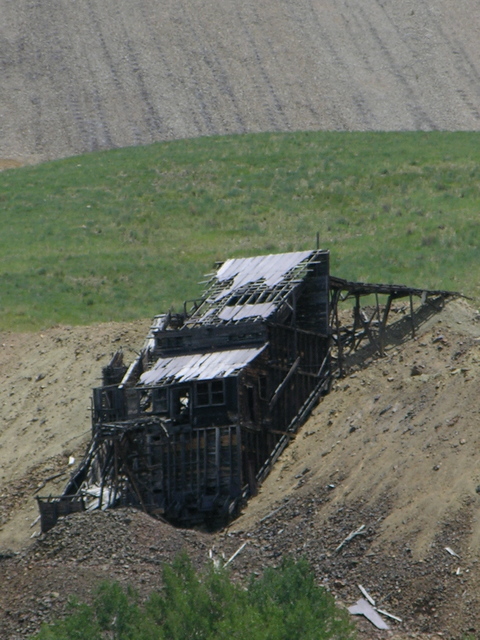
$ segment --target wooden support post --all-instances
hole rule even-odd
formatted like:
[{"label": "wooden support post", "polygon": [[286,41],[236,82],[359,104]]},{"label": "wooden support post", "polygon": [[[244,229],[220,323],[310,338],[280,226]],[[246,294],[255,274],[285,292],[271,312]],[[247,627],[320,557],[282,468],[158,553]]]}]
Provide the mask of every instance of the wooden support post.
[{"label": "wooden support post", "polygon": [[375,316],[375,311],[374,313],[370,319],[362,317],[362,314],[361,316],[362,324],[364,328],[365,333],[369,339],[371,345],[377,349],[379,349],[379,345],[373,334],[372,329],[371,331],[370,325],[372,321]]},{"label": "wooden support post", "polygon": [[228,431],[228,439],[229,445],[228,449],[229,463],[229,480],[230,486],[232,486],[233,480],[233,444],[232,431],[232,427],[229,426],[227,427]]},{"label": "wooden support post", "polygon": [[[359,329],[362,323],[361,321],[360,310],[360,296],[357,292],[355,295],[354,319],[353,329],[353,333],[352,350],[356,350],[357,346],[356,339],[356,331],[358,327]],[[360,343],[361,337],[359,341]]]},{"label": "wooden support post", "polygon": [[203,431],[204,433],[203,461],[203,478],[204,478],[202,491],[206,492],[208,483],[208,431],[206,427]]},{"label": "wooden support post", "polygon": [[220,476],[221,468],[221,438],[220,427],[215,427],[215,454],[216,476],[216,490],[219,495],[220,490],[221,474]]},{"label": "wooden support post", "polygon": [[148,513],[147,509],[145,505],[133,475],[125,459],[124,469],[132,487],[139,500],[142,510],[146,513]]},{"label": "wooden support post", "polygon": [[338,364],[340,377],[343,377],[344,373],[343,368],[343,347],[341,338],[340,333],[340,322],[338,312],[338,296],[335,302],[335,322],[337,337],[338,360]]},{"label": "wooden support post", "polygon": [[118,452],[119,446],[118,439],[119,438],[115,437],[114,442],[114,449],[113,453],[114,457],[114,502],[118,501],[117,500],[119,487],[119,479],[118,456]]},{"label": "wooden support post", "polygon": [[237,476],[240,481],[240,488],[245,484],[246,480],[244,477],[244,471],[242,465],[242,433],[241,428],[239,424],[235,425],[236,435],[236,439],[235,437],[236,445],[236,455],[237,459],[236,462],[237,472]]},{"label": "wooden support post", "polygon": [[410,313],[412,328],[412,338],[415,338],[415,326],[414,315],[413,300],[413,296],[411,292],[409,296],[410,300]]},{"label": "wooden support post", "polygon": [[392,295],[389,295],[384,311],[380,326],[379,333],[380,353],[381,357],[384,357],[385,339],[386,326],[392,302]]},{"label": "wooden support post", "polygon": [[102,445],[102,450],[104,454],[103,466],[100,471],[101,476],[100,483],[100,489],[98,509],[102,509],[103,503],[103,495],[106,479],[108,473],[111,454],[111,447],[109,447],[105,441]]},{"label": "wooden support post", "polygon": [[186,488],[186,468],[187,460],[186,462],[187,448],[187,440],[183,432],[179,434],[181,463],[180,466],[180,487],[177,487],[177,491],[185,492]]},{"label": "wooden support post", "polygon": [[329,321],[329,327],[333,326],[335,315],[335,309],[338,299],[340,292],[339,290],[332,290],[331,297],[330,296],[329,315],[328,319]]},{"label": "wooden support post", "polygon": [[201,464],[200,457],[200,430],[196,430],[196,463],[197,485],[197,500],[201,499],[200,498],[201,492],[200,485],[201,487],[201,475],[200,468]]},{"label": "wooden support post", "polygon": [[274,393],[270,401],[269,405],[269,409],[272,410],[285,388],[288,382],[300,364],[301,358],[297,356],[297,358],[290,369],[286,376],[277,388]]}]

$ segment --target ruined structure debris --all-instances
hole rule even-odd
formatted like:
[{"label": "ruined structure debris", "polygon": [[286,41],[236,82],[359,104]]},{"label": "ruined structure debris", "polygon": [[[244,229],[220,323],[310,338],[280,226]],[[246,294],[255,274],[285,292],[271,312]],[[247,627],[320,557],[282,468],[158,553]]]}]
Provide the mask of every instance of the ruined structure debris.
[{"label": "ruined structure debris", "polygon": [[[394,299],[409,298],[411,311],[406,317],[414,335],[413,295],[434,308],[437,300],[443,301],[451,292],[418,290],[402,286],[355,283],[329,276],[329,251],[317,250],[226,260],[210,275],[203,297],[185,304],[182,314],[170,312],[156,317],[138,357],[127,368],[120,350],[103,371],[103,385],[93,390],[92,439],[82,462],[72,476],[61,496],[38,498],[43,532],[53,527],[59,516],[73,512],[131,505],[182,527],[206,523],[215,526],[233,517],[247,497],[253,495],[287,444],[322,395],[328,392],[333,375],[342,372],[346,356],[365,340],[382,356],[385,346],[386,327]],[[353,322],[342,325],[340,307],[347,300],[354,299]],[[360,307],[361,296],[373,296],[377,303],[365,310]],[[385,305],[379,305],[379,295],[387,296]]]}]

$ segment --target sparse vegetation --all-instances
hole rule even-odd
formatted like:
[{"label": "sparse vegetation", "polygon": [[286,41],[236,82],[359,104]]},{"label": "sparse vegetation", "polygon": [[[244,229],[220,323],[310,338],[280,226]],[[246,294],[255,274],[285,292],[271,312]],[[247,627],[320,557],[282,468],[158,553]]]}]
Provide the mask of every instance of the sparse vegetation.
[{"label": "sparse vegetation", "polygon": [[71,604],[72,611],[66,618],[50,626],[46,626],[35,636],[36,640],[101,640],[107,638],[118,640],[244,640],[346,640],[354,638],[353,627],[346,612],[336,607],[333,597],[323,589],[316,586],[313,574],[305,561],[295,562],[289,558],[277,569],[267,569],[262,577],[251,580],[247,590],[232,582],[226,570],[211,570],[201,575],[196,573],[186,555],[178,557],[171,565],[165,565],[163,575],[164,587],[162,593],[153,593],[143,605],[132,589],[123,590],[117,583],[105,583],[97,590],[92,606],[75,602]]},{"label": "sparse vegetation", "polygon": [[351,279],[391,282],[434,288],[459,289],[475,297],[480,289],[479,241],[480,149],[478,133],[360,133],[310,132],[287,134],[261,134],[185,140],[92,154],[0,173],[0,204],[2,211],[0,302],[0,329],[38,329],[58,323],[82,324],[113,319],[128,320],[152,315],[199,294],[198,277],[209,271],[213,262],[228,257],[313,248],[318,231],[321,246],[332,250],[332,273]]}]

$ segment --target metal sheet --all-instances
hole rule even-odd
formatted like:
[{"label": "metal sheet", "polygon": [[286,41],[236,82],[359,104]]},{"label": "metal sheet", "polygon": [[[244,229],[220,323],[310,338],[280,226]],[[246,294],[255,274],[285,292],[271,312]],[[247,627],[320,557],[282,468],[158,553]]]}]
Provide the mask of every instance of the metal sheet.
[{"label": "metal sheet", "polygon": [[247,284],[262,281],[270,288],[280,283],[287,273],[292,269],[300,264],[304,260],[312,256],[316,252],[308,251],[297,252],[269,255],[243,259],[231,259],[226,261],[220,268],[216,277],[219,282],[225,282],[233,279],[232,284],[218,294],[215,300],[219,300],[228,295],[233,291]]},{"label": "metal sheet", "polygon": [[238,320],[255,317],[267,318],[272,313],[276,310],[277,305],[273,303],[259,303],[257,304],[251,304],[228,306],[221,310],[218,316],[221,319],[226,321],[231,320]]},{"label": "metal sheet", "polygon": [[388,630],[390,629],[389,625],[382,619],[380,615],[372,605],[364,599],[360,598],[355,604],[348,608],[348,611],[353,615],[363,615],[375,626],[379,629]]},{"label": "metal sheet", "polygon": [[202,354],[192,354],[159,359],[152,369],[142,374],[139,383],[142,385],[161,384],[163,380],[172,383],[185,382],[190,380],[219,378],[234,375],[260,354],[266,345],[259,348],[247,349],[240,349]]}]

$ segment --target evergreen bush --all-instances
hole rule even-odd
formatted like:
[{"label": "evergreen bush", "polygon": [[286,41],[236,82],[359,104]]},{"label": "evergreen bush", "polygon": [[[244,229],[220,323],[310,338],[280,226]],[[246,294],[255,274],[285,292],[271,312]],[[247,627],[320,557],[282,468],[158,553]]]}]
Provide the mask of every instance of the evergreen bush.
[{"label": "evergreen bush", "polygon": [[163,566],[163,591],[153,593],[144,604],[140,604],[138,595],[131,587],[125,590],[117,583],[104,583],[97,589],[91,606],[72,600],[69,614],[63,619],[51,625],[44,625],[35,640],[323,640],[352,640],[354,635],[353,627],[346,612],[336,606],[333,596],[324,589],[316,586],[313,573],[305,559],[297,562],[290,558],[284,560],[279,568],[266,569],[261,578],[252,577],[247,588],[233,582],[227,570],[211,568],[203,573],[196,573],[187,555],[179,555],[172,564]]}]

